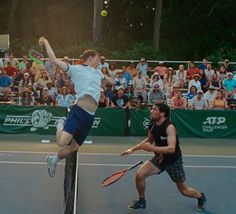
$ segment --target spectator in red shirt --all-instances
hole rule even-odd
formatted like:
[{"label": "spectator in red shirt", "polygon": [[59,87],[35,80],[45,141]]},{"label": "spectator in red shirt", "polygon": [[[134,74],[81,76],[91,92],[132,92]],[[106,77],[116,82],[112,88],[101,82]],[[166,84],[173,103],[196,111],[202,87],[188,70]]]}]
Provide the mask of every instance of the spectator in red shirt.
[{"label": "spectator in red shirt", "polygon": [[188,69],[187,70],[187,78],[188,80],[192,80],[193,79],[193,75],[195,74],[199,74],[199,69],[196,67],[195,66],[194,62],[191,61]]},{"label": "spectator in red shirt", "polygon": [[6,67],[3,69],[5,70],[7,75],[11,77],[13,77],[16,72],[16,68],[11,65],[11,62],[8,62]]}]

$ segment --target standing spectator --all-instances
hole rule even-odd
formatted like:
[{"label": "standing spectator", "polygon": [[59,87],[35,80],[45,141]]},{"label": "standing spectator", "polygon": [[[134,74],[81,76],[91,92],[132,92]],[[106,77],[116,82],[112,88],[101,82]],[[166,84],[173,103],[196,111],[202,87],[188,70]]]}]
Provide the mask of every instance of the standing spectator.
[{"label": "standing spectator", "polygon": [[131,75],[132,79],[137,76],[138,71],[137,70],[135,67],[134,63],[135,62],[131,61],[129,66],[127,68],[127,72],[128,70]]},{"label": "standing spectator", "polygon": [[194,97],[192,101],[192,109],[195,110],[200,110],[207,109],[207,105],[203,95],[203,92],[200,88],[197,92],[197,96]]},{"label": "standing spectator", "polygon": [[48,94],[48,89],[46,86],[43,90],[43,91],[38,101],[38,106],[44,106],[42,105],[49,106],[53,106],[53,101],[52,97]]},{"label": "standing spectator", "polygon": [[207,107],[210,108],[211,106],[212,101],[216,95],[216,91],[214,86],[210,86],[208,90],[204,95],[205,101],[206,99]]},{"label": "standing spectator", "polygon": [[160,61],[158,66],[155,67],[154,71],[158,73],[159,74],[161,79],[164,79],[164,76],[166,76],[168,72],[168,70],[166,66],[165,67],[164,62]]},{"label": "standing spectator", "polygon": [[216,94],[216,95],[212,101],[211,106],[212,109],[217,110],[224,110],[228,108],[227,102],[225,98],[224,99],[220,90],[218,90]]},{"label": "standing spectator", "polygon": [[9,62],[11,66],[15,68],[17,68],[19,64],[19,61],[15,58],[14,57],[14,53],[10,53],[8,57],[5,59],[4,64],[5,68],[8,64]]},{"label": "standing spectator", "polygon": [[99,103],[98,107],[100,107],[104,108],[109,107],[109,99],[105,96],[105,92],[103,88],[101,88],[100,95]]},{"label": "standing spectator", "polygon": [[187,105],[186,101],[183,97],[180,91],[178,91],[178,94],[176,96],[172,97],[171,102],[171,108],[176,109],[185,109]]},{"label": "standing spectator", "polygon": [[112,107],[118,107],[126,109],[127,108],[130,106],[129,100],[127,96],[125,95],[124,94],[124,90],[125,90],[123,86],[120,86],[117,91],[117,93],[113,98],[111,104]]},{"label": "standing spectator", "polygon": [[207,67],[205,70],[204,69],[206,77],[209,83],[211,81],[213,76],[215,72],[212,68],[211,64],[209,63],[208,62]]},{"label": "standing spectator", "polygon": [[187,74],[186,70],[184,70],[184,66],[185,65],[181,64],[180,63],[179,68],[176,72],[175,81],[175,83],[179,85],[180,88],[183,88],[186,82],[186,78]]},{"label": "standing spectator", "polygon": [[197,90],[201,89],[201,82],[199,81],[200,77],[200,75],[199,74],[195,74],[194,73],[193,78],[189,83],[189,89],[192,88],[190,87],[194,85],[197,89]]},{"label": "standing spectator", "polygon": [[151,104],[159,104],[164,103],[164,100],[165,98],[163,90],[161,90],[157,82],[155,84],[154,82],[153,89],[150,90],[148,97],[148,103]]},{"label": "standing spectator", "polygon": [[227,75],[227,79],[224,79],[222,84],[224,89],[229,92],[230,91],[231,91],[235,90],[236,86],[236,80],[231,79],[233,78],[233,74],[232,72],[228,72]]},{"label": "standing spectator", "polygon": [[28,59],[27,55],[24,55],[23,57],[23,61],[19,63],[19,68],[20,72],[22,72],[23,74],[23,72],[26,68],[27,63],[29,63],[28,60]]},{"label": "standing spectator", "polygon": [[101,70],[102,70],[103,67],[107,67],[105,68],[109,69],[109,64],[104,60],[106,60],[104,56],[100,56],[100,62],[98,66],[98,69]]},{"label": "standing spectator", "polygon": [[61,93],[57,95],[56,100],[56,104],[57,106],[66,107],[68,108],[74,104],[75,98],[72,94],[69,94],[67,89],[68,88],[64,87],[61,89]]},{"label": "standing spectator", "polygon": [[142,76],[145,77],[146,77],[149,70],[149,66],[148,63],[147,63],[145,58],[143,57],[142,57],[137,65],[136,69],[139,71],[141,71]]},{"label": "standing spectator", "polygon": [[143,78],[142,73],[139,69],[138,74],[133,80],[134,96],[136,97],[140,97],[142,101],[145,100],[146,100],[146,91],[145,89],[146,85],[146,81],[144,77]]},{"label": "standing spectator", "polygon": [[193,75],[196,74],[200,73],[199,72],[199,70],[196,66],[195,68],[195,65],[193,61],[191,61],[188,69],[187,70],[187,77],[186,77],[189,81],[193,79]]},{"label": "standing spectator", "polygon": [[223,67],[225,68],[226,72],[233,72],[232,66],[230,64],[229,59],[225,59],[223,63]]},{"label": "standing spectator", "polygon": [[22,106],[33,106],[34,104],[34,99],[31,95],[31,91],[27,88],[25,88],[22,92],[22,96],[20,96],[19,101],[19,105]]}]

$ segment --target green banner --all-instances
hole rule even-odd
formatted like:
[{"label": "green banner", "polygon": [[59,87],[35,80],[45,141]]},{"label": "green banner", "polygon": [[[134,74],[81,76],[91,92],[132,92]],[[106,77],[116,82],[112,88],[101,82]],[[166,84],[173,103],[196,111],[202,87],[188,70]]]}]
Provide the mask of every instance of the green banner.
[{"label": "green banner", "polygon": [[125,111],[124,109],[116,108],[99,108],[96,112],[94,121],[93,126],[90,132],[90,135],[97,136],[124,136],[125,132]]},{"label": "green banner", "polygon": [[133,136],[143,136],[147,135],[147,130],[150,119],[150,110],[144,109],[131,109],[130,112],[130,135]]},{"label": "green banner", "polygon": [[67,109],[62,107],[51,107],[43,106],[39,107],[23,106],[14,106],[8,105],[10,106],[0,106],[0,133],[11,134],[15,134],[28,133],[37,134],[54,135],[56,132],[56,125],[59,118],[67,115]]},{"label": "green banner", "polygon": [[236,111],[232,111],[208,110],[173,110],[171,113],[172,121],[176,124],[179,136],[182,137],[196,138],[200,137],[211,138],[236,138]]}]

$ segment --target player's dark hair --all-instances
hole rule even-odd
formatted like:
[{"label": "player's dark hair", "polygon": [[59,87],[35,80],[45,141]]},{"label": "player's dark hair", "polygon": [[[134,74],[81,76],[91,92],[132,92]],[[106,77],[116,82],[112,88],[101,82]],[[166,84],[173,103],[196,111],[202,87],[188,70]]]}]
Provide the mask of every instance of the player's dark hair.
[{"label": "player's dark hair", "polygon": [[85,51],[84,51],[83,55],[81,57],[84,62],[90,57],[94,57],[99,54],[94,50],[87,50]]},{"label": "player's dark hair", "polygon": [[165,117],[168,118],[169,118],[170,114],[170,107],[166,104],[162,103],[160,104],[155,104],[155,106],[159,108],[160,112],[164,112],[165,113]]}]

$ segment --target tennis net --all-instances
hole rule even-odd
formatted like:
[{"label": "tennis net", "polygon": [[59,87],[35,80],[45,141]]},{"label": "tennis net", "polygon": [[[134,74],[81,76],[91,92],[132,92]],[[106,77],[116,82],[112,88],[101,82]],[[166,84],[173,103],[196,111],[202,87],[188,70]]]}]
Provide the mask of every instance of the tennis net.
[{"label": "tennis net", "polygon": [[65,169],[64,188],[64,214],[77,214],[77,210],[78,190],[78,164],[79,154],[78,152],[74,152],[66,158]]}]

